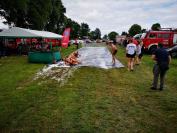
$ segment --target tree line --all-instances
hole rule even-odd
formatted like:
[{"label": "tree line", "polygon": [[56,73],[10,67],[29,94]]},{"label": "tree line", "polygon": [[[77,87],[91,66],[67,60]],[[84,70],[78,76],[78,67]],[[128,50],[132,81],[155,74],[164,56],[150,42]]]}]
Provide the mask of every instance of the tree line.
[{"label": "tree line", "polygon": [[71,39],[78,38],[78,37],[85,38],[83,37],[88,36],[92,39],[97,39],[101,38],[101,32],[99,28],[97,28],[93,31],[91,31],[88,24],[87,23],[83,23],[79,24],[79,23],[67,17],[66,18],[65,12],[66,14],[66,9],[63,4],[61,0],[1,0],[0,3],[0,16],[3,16],[6,20],[6,24],[23,28],[28,28],[36,30],[44,30],[57,33],[58,34],[62,34],[65,28],[71,27]]},{"label": "tree line", "polygon": [[[36,30],[44,30],[54,32],[58,34],[62,34],[65,28],[71,27],[71,39],[78,38],[80,37],[81,39],[85,37],[89,37],[89,38],[94,40],[99,39],[101,39],[101,32],[99,28],[94,29],[96,30],[91,31],[88,24],[83,22],[84,23],[79,24],[79,23],[69,18],[65,15],[66,11],[66,9],[63,4],[61,0],[1,0],[0,3],[0,16],[3,16],[6,20],[5,24],[6,23],[10,25],[11,25],[24,28],[28,28]],[[146,31],[146,29],[142,29],[140,25],[136,24],[135,24],[130,27],[127,34],[127,32],[123,31],[121,35],[128,35],[133,36],[136,34],[142,33]],[[109,39],[113,40],[118,33],[114,31],[113,31],[108,34],[109,35],[104,35],[103,39]],[[151,29],[153,30],[157,30],[161,27],[159,23],[157,23],[152,25]]]},{"label": "tree line", "polygon": [[[134,24],[129,28],[128,32],[123,31],[121,35],[124,35],[132,37],[137,34],[143,33],[146,32],[146,29],[143,29],[140,25],[136,24]],[[119,35],[117,32],[113,31],[111,32],[107,35],[105,35],[104,34],[103,39],[107,39],[114,40],[115,39],[117,35]],[[151,30],[157,31],[160,30],[161,26],[159,23],[156,23],[151,26]]]}]

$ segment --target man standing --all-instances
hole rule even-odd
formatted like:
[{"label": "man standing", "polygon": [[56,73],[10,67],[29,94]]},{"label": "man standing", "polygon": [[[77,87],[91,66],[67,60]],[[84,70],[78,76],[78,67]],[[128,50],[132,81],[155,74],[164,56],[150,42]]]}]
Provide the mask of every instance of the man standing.
[{"label": "man standing", "polygon": [[165,75],[167,71],[169,68],[169,64],[171,61],[171,57],[168,52],[164,49],[162,44],[160,43],[159,42],[158,47],[154,52],[152,55],[152,59],[156,61],[155,65],[154,63],[153,74],[153,81],[151,89],[154,90],[156,90],[157,88],[158,80],[160,74],[160,88],[158,89],[163,90],[164,89],[164,85]]}]

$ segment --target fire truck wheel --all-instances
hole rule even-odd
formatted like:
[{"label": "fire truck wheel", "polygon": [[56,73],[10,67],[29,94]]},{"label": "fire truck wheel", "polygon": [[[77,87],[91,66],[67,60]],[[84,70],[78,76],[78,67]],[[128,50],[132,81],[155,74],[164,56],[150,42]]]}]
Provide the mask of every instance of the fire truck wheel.
[{"label": "fire truck wheel", "polygon": [[151,46],[149,49],[149,53],[152,54],[157,48],[157,46],[155,45]]}]

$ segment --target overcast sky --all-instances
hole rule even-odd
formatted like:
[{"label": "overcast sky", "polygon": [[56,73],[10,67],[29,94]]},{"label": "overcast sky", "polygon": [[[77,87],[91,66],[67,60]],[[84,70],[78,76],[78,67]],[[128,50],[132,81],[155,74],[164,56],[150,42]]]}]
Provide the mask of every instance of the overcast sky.
[{"label": "overcast sky", "polygon": [[161,24],[161,27],[172,27],[177,28],[177,0],[62,0],[63,3],[66,8],[66,16],[67,16],[76,21],[80,23],[84,22],[88,24],[90,26],[91,30],[96,30],[94,29],[98,27],[101,31],[102,35],[107,34],[112,31],[115,31],[121,34],[123,30],[124,31],[128,31],[129,28],[134,24],[138,24],[142,26],[142,28],[149,29],[151,28],[152,24],[157,23],[157,22]]}]

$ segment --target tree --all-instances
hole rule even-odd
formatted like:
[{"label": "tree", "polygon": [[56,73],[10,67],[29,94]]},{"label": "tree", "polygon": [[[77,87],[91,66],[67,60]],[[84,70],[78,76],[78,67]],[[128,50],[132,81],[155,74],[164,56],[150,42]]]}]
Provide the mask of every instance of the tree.
[{"label": "tree", "polygon": [[89,34],[90,39],[95,40],[95,31],[91,31]]},{"label": "tree", "polygon": [[0,16],[2,16],[8,21],[4,22],[10,25],[13,24],[16,26],[22,27],[26,27],[27,25],[27,16],[26,18],[28,4],[29,0],[14,0],[16,1],[12,0],[1,0],[0,3]]},{"label": "tree", "polygon": [[66,10],[61,1],[62,0],[51,0],[52,8],[51,7],[51,12],[49,16],[48,21],[45,27],[45,30],[58,33],[61,32],[61,29],[64,24],[64,16],[65,18],[64,14],[66,11]]},{"label": "tree", "polygon": [[89,25],[85,23],[81,23],[81,35],[82,39],[84,36],[88,36],[89,34],[90,28],[89,30]]},{"label": "tree", "polygon": [[114,31],[113,31],[109,33],[108,36],[110,40],[115,40],[117,35],[118,35],[118,33]]},{"label": "tree", "polygon": [[90,38],[96,40],[97,39],[101,39],[101,32],[99,28],[94,29],[96,30],[90,32],[89,34]]},{"label": "tree", "polygon": [[106,33],[103,37],[103,39],[107,40],[108,39],[108,35]]},{"label": "tree", "polygon": [[29,12],[28,10],[28,21],[30,25],[31,30],[32,29],[43,30],[47,24],[48,23],[48,19],[50,14],[50,12],[52,9],[52,5],[51,0],[30,0],[28,8]]},{"label": "tree", "polygon": [[152,25],[151,29],[155,31],[156,29],[157,31],[160,30],[161,26],[159,23],[156,23]]},{"label": "tree", "polygon": [[101,39],[101,32],[99,28],[96,28],[95,31],[95,39]]},{"label": "tree", "polygon": [[[11,25],[13,24],[15,26],[33,29],[38,30],[45,30],[62,34],[65,28],[70,27],[71,29],[71,38],[75,38],[81,36],[88,36],[89,30],[90,32],[89,25],[85,23],[82,23],[81,25],[67,17],[63,14],[67,11],[66,10],[62,3],[62,0],[1,0],[0,3],[0,16],[4,17],[7,21],[8,24]],[[99,33],[99,31],[97,28],[97,32]]]},{"label": "tree", "polygon": [[71,38],[74,38],[72,39],[80,37],[80,29],[81,27],[77,22],[73,21],[71,33]]},{"label": "tree", "polygon": [[131,35],[132,37],[137,34],[141,33],[141,26],[137,24],[135,24],[131,26],[129,30],[130,37]]}]

